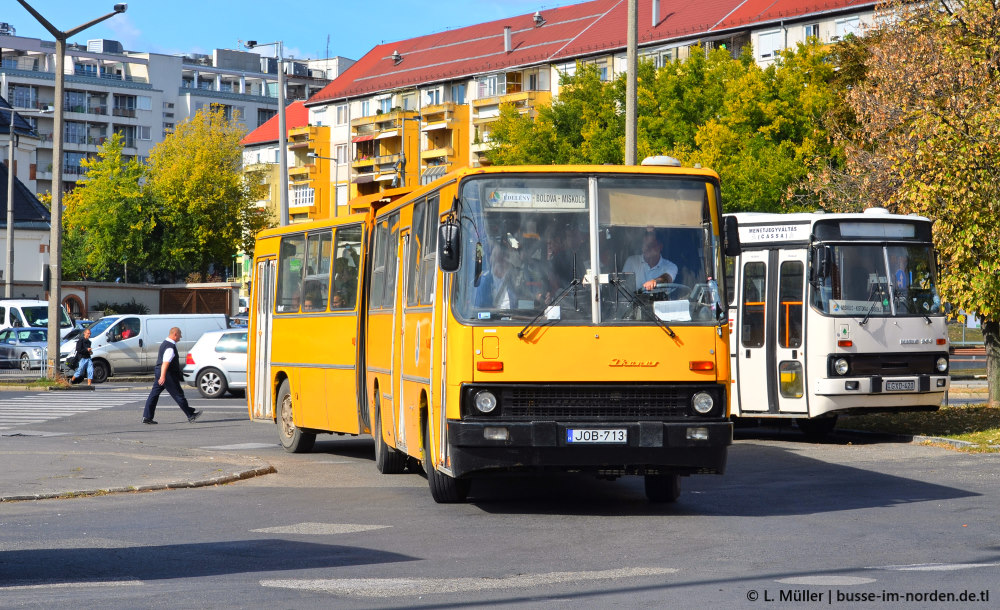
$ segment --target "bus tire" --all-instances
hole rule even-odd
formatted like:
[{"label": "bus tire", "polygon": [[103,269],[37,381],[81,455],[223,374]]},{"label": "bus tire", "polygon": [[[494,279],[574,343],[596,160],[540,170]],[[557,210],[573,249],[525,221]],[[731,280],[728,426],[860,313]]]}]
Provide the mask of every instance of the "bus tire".
[{"label": "bus tire", "polygon": [[423,465],[433,499],[438,503],[460,503],[466,500],[472,482],[467,479],[457,479],[436,470],[431,457],[431,451],[429,443],[430,436],[429,431],[430,419],[426,418],[424,423],[423,448]]},{"label": "bus tire", "polygon": [[375,404],[372,423],[373,429],[372,434],[375,444],[375,464],[379,472],[383,474],[400,474],[404,472],[407,462],[407,456],[394,448],[388,446],[383,437],[382,433],[380,399],[376,387]]},{"label": "bus tire", "polygon": [[648,474],[644,476],[644,485],[646,497],[650,503],[672,503],[676,501],[680,494],[680,475],[674,474]]},{"label": "bus tire", "polygon": [[287,453],[303,453],[311,451],[314,445],[316,436],[314,433],[307,433],[302,431],[295,426],[293,420],[293,404],[290,392],[290,386],[287,379],[282,382],[278,392],[278,411],[276,421],[280,443]]},{"label": "bus tire", "polygon": [[837,415],[830,415],[813,418],[800,418],[796,419],[796,423],[800,430],[810,439],[822,439],[826,437],[833,431],[838,419]]}]

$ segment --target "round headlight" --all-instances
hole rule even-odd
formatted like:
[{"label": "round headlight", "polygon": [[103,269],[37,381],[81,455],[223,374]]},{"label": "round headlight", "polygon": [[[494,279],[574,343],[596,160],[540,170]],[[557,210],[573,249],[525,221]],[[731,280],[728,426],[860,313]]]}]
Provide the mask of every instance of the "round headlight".
[{"label": "round headlight", "polygon": [[704,392],[697,392],[692,398],[692,405],[695,411],[700,414],[707,414],[714,408],[714,400],[710,393]]},{"label": "round headlight", "polygon": [[936,367],[937,371],[943,373],[947,371],[948,367],[948,361],[946,357],[940,356],[936,361]]},{"label": "round headlight", "polygon": [[487,390],[482,390],[477,392],[474,398],[475,407],[484,414],[492,412],[496,407],[498,403],[494,394]]},{"label": "round headlight", "polygon": [[835,372],[839,375],[846,375],[849,369],[849,364],[847,360],[843,358],[838,358],[834,363],[834,368]]}]

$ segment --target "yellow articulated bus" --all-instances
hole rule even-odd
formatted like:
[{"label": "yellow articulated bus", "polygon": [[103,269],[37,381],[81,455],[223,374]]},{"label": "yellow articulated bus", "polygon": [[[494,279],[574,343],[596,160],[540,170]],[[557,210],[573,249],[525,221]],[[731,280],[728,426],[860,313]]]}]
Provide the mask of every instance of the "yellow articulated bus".
[{"label": "yellow articulated bus", "polygon": [[653,157],[639,166],[538,166],[461,169],[395,198],[353,203],[354,214],[334,220],[298,224],[262,232],[257,239],[251,304],[248,409],[253,420],[275,421],[283,447],[294,452],[310,450],[318,433],[373,434],[376,466],[383,473],[401,473],[409,463],[422,464],[436,502],[464,502],[473,479],[498,473],[585,472],[608,478],[642,474],[650,501],[673,501],[678,497],[680,475],[723,472],[731,440],[727,307],[721,299],[724,253],[739,253],[738,225],[722,223],[718,176],[710,170],[683,168],[673,158]]}]

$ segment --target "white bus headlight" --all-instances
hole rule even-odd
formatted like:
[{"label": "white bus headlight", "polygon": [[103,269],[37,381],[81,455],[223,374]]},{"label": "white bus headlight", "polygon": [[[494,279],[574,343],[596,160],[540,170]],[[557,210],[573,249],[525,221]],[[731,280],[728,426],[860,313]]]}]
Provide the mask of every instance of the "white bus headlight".
[{"label": "white bus headlight", "polygon": [[936,363],[936,367],[937,371],[943,373],[948,370],[948,361],[946,357],[942,356],[937,358]]},{"label": "white bus headlight", "polygon": [[493,393],[487,390],[482,390],[477,392],[474,398],[474,406],[482,413],[487,414],[492,412],[496,408],[498,403],[497,399]]},{"label": "white bus headlight", "polygon": [[692,398],[692,406],[697,413],[704,415],[709,413],[714,408],[714,400],[710,393],[704,392],[696,392]]},{"label": "white bus headlight", "polygon": [[843,358],[838,358],[834,363],[834,368],[835,372],[839,375],[846,375],[849,369],[849,364],[847,360]]}]

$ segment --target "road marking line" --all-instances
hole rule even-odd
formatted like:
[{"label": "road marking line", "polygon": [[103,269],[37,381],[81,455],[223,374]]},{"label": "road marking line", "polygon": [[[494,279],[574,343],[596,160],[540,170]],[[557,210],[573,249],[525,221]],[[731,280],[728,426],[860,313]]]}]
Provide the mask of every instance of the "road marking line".
[{"label": "road marking line", "polygon": [[621,569],[582,572],[558,572],[534,575],[520,575],[492,578],[479,577],[446,579],[426,578],[373,578],[351,579],[269,579],[260,581],[261,587],[284,588],[345,595],[372,597],[393,597],[495,590],[519,589],[557,584],[626,578],[663,576],[676,573],[676,568],[623,568]]},{"label": "road marking line", "polygon": [[899,571],[953,571],[986,567],[995,567],[1000,566],[1000,562],[995,562],[991,563],[956,563],[952,564],[942,563],[913,564],[907,565],[894,565],[874,567],[868,569],[873,569]]},{"label": "road marking line", "polygon": [[29,585],[12,585],[10,586],[0,585],[0,591],[36,590],[41,589],[53,589],[68,588],[87,587],[87,588],[106,587],[140,586],[144,584],[142,581],[134,580],[128,581],[108,581],[86,582],[53,583]]},{"label": "road marking line", "polygon": [[393,527],[388,525],[339,524],[323,523],[311,523],[308,522],[291,525],[256,529],[250,531],[257,533],[282,534],[327,535],[333,535],[362,532],[388,528]]},{"label": "road marking line", "polygon": [[201,447],[201,449],[208,450],[219,450],[223,451],[234,450],[244,450],[279,447],[279,443],[244,443],[242,444],[238,444],[218,446],[213,446]]}]

